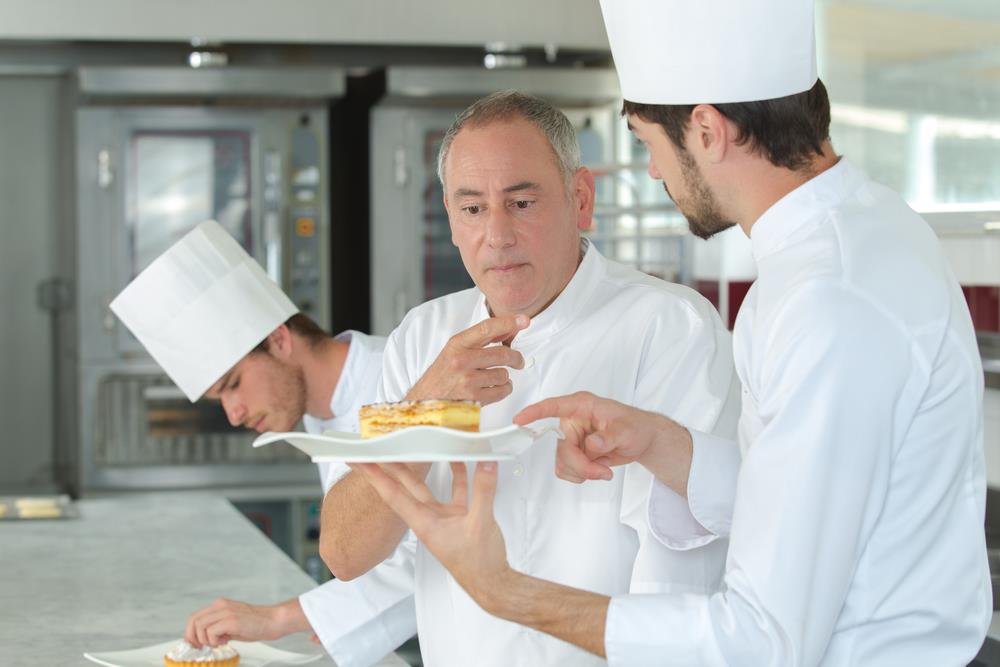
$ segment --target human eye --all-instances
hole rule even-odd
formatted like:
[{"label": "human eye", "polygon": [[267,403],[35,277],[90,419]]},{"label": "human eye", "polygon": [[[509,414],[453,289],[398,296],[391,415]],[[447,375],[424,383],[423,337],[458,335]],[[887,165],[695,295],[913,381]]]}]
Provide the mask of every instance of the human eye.
[{"label": "human eye", "polygon": [[462,211],[469,215],[474,216],[481,212],[481,206],[476,204],[470,204],[462,207]]},{"label": "human eye", "polygon": [[514,200],[513,204],[516,208],[524,210],[530,208],[535,202],[532,200],[524,199]]}]

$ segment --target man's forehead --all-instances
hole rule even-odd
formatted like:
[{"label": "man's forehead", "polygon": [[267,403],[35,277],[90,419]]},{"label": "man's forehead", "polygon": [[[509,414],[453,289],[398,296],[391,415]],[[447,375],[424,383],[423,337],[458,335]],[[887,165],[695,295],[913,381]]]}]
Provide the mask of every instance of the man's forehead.
[{"label": "man's forehead", "polygon": [[[446,166],[446,173],[452,193],[457,195],[460,190],[479,190],[486,181],[498,176],[504,180],[498,185],[507,192],[525,189],[529,186],[539,187],[545,177],[553,175],[559,177],[558,159],[548,140],[540,130],[528,121],[517,119],[512,121],[498,121],[486,125],[464,128],[457,134],[450,150]],[[545,152],[550,159],[541,160],[537,153]]]}]

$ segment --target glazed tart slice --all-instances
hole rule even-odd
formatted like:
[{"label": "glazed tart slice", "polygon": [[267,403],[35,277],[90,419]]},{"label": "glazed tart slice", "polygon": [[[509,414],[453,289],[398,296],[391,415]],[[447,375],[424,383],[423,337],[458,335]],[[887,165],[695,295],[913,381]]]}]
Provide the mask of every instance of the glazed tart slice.
[{"label": "glazed tart slice", "polygon": [[440,426],[464,431],[479,432],[480,403],[473,401],[439,400],[424,400],[366,405],[359,412],[361,438],[370,438],[410,427],[421,425]]}]

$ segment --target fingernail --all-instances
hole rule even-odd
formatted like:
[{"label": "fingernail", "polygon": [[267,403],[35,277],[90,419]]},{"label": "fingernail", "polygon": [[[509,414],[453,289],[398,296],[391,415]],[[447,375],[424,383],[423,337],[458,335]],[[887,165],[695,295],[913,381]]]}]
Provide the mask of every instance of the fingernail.
[{"label": "fingernail", "polygon": [[490,461],[482,463],[482,470],[485,472],[493,472],[497,463]]},{"label": "fingernail", "polygon": [[528,317],[522,314],[517,316],[515,321],[518,326],[522,328],[527,327],[530,321]]}]

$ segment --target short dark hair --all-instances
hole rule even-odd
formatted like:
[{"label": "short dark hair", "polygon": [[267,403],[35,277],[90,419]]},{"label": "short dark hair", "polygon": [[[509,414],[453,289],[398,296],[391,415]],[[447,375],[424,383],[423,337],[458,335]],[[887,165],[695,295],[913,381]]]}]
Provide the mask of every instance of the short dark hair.
[{"label": "short dark hair", "polygon": [[[309,317],[301,313],[296,313],[284,322],[291,332],[304,338],[309,345],[312,346],[325,339],[331,336],[325,331]],[[269,352],[269,346],[268,337],[265,337],[250,353],[265,352]]]},{"label": "short dark hair", "polygon": [[[712,104],[720,113],[735,124],[738,130],[737,144],[742,145],[749,143],[751,150],[760,153],[776,166],[797,170],[807,167],[814,155],[822,155],[822,144],[829,138],[830,104],[826,88],[818,78],[816,82],[808,91],[779,98],[752,102]],[[684,138],[691,114],[696,105],[661,105],[637,103],[625,100],[621,112],[623,116],[634,115],[647,122],[659,124],[676,147],[681,150],[686,150]]]}]

